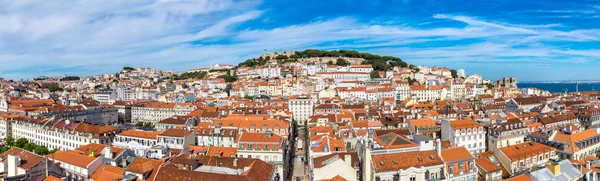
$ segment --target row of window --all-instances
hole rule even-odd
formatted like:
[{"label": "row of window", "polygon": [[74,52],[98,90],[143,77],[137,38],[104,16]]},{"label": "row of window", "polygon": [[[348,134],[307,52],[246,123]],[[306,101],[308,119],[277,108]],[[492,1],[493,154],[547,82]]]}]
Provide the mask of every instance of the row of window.
[{"label": "row of window", "polygon": [[244,149],[258,149],[256,150],[263,149],[268,149],[273,150],[277,149],[278,150],[279,148],[278,144],[269,144],[251,143],[240,143],[239,146],[239,148]]},{"label": "row of window", "polygon": [[264,156],[258,155],[238,155],[242,158],[244,157],[251,158],[255,158],[260,159],[267,162],[273,161],[278,162],[280,162],[284,160],[280,160],[278,155],[262,155]]},{"label": "row of window", "polygon": [[479,134],[481,135],[470,135],[466,136],[458,137],[455,138],[455,142],[457,142],[462,141],[460,142],[475,140],[473,139],[478,139],[482,140],[483,138],[483,134]]}]

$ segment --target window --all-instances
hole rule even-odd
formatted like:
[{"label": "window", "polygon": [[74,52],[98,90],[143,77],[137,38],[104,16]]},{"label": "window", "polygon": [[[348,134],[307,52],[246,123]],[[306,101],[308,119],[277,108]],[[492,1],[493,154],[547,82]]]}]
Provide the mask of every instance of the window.
[{"label": "window", "polygon": [[410,181],[416,181],[416,177],[417,176],[414,175],[410,176]]},{"label": "window", "polygon": [[519,162],[520,164],[519,163],[520,167],[524,167],[524,161],[522,160]]},{"label": "window", "polygon": [[431,173],[431,175],[430,179],[434,180],[437,179],[437,173]]}]

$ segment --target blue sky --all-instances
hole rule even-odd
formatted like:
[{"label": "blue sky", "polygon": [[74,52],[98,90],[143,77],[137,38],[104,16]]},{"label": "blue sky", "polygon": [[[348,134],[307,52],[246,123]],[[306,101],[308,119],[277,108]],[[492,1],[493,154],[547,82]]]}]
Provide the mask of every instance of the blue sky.
[{"label": "blue sky", "polygon": [[497,0],[477,1],[407,0],[363,1],[344,0],[336,1],[277,0],[269,1],[189,0],[185,1],[165,0],[153,1],[141,0],[114,1],[110,2],[95,0],[58,0],[54,1],[32,0],[0,0],[0,77],[16,79],[67,74],[83,76],[116,72],[123,66],[148,67],[179,71],[208,66],[215,63],[227,63],[236,64],[248,58],[256,57],[266,49],[270,51],[316,49],[353,49],[377,54],[397,56],[409,63],[417,65],[444,66],[455,69],[463,68],[470,74],[477,73],[494,80],[504,76],[515,76],[521,80],[600,79],[600,74],[596,73],[600,65],[600,1],[543,1]]}]

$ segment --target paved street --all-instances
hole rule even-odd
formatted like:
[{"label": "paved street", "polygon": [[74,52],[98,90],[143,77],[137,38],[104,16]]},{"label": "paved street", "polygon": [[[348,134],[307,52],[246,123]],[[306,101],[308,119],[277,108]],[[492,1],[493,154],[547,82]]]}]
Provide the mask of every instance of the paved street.
[{"label": "paved street", "polygon": [[[302,159],[305,155],[305,151],[303,150],[298,150],[296,151],[295,152],[295,156],[293,166],[293,177],[292,177],[295,181],[298,177],[299,179],[297,180],[304,181],[308,181],[308,169],[305,165]],[[305,136],[304,137],[305,132],[302,128],[298,131],[298,135],[297,137],[298,141],[296,143],[296,146],[298,146],[297,144],[300,143],[304,144],[304,140]]]},{"label": "paved street", "polygon": [[296,159],[294,159],[293,175],[293,179],[296,180],[296,178],[301,178],[298,180],[303,181],[308,181],[308,170],[305,166],[301,159],[301,156],[304,154],[303,151],[300,151],[295,154],[297,155]]}]

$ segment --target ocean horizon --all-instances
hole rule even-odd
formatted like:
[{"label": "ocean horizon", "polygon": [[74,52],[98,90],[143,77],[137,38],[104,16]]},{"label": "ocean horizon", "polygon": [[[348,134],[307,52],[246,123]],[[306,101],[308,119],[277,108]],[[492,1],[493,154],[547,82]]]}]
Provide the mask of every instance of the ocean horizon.
[{"label": "ocean horizon", "polygon": [[[518,88],[537,88],[543,90],[547,90],[552,93],[563,92],[566,87],[568,93],[569,92],[576,92],[577,90],[577,84],[575,83],[517,83]],[[589,91],[596,90],[600,89],[600,83],[582,83],[584,84],[579,84],[578,89],[578,91]]]}]

